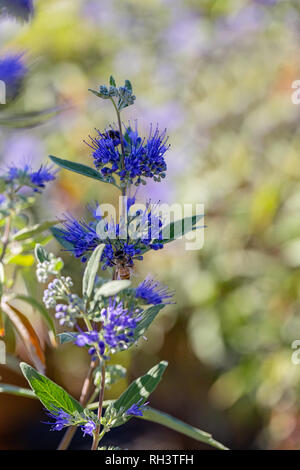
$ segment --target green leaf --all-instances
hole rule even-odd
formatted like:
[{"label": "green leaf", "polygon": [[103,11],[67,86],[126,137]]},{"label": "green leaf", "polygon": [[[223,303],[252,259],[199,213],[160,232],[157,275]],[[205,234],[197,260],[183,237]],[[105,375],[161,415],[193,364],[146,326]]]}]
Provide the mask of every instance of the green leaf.
[{"label": "green leaf", "polygon": [[129,420],[132,416],[124,415],[125,411],[129,409],[132,405],[137,403],[141,404],[145,403],[150,394],[155,390],[162,377],[163,374],[168,364],[165,360],[161,362],[149,370],[148,373],[132,382],[130,386],[123,392],[121,396],[108,407],[105,413],[105,418],[109,419],[112,416],[117,416],[112,427],[120,426]]},{"label": "green leaf", "polygon": [[110,76],[110,80],[109,81],[111,86],[116,87],[116,83],[114,77],[112,76]]},{"label": "green leaf", "polygon": [[34,368],[23,362],[20,365],[22,371],[30,386],[43,405],[50,411],[52,411],[58,408],[61,409],[70,414],[77,412],[82,413],[83,409],[79,402],[72,397],[61,387],[43,375],[37,372]]},{"label": "green leaf", "polygon": [[70,171],[77,173],[102,182],[107,183],[113,184],[117,186],[114,180],[108,180],[102,177],[100,173],[96,170],[91,167],[78,163],[63,159],[50,155],[49,154],[49,158],[55,163],[59,166]]},{"label": "green leaf", "polygon": [[[162,229],[162,240],[156,240],[162,244],[166,244],[173,241],[190,232],[196,230],[200,228],[204,228],[205,226],[198,227],[197,224],[204,216],[203,214],[197,215],[190,217],[188,217],[178,220],[167,225]],[[141,251],[142,255],[150,250],[149,246]]]},{"label": "green leaf", "polygon": [[100,296],[107,297],[116,295],[123,290],[127,288],[132,284],[129,280],[114,280],[108,282],[104,284],[97,290],[96,295],[98,299]]},{"label": "green leaf", "polygon": [[4,266],[2,262],[0,262],[0,298],[2,295],[3,291],[3,287],[5,280],[5,275]]},{"label": "green leaf", "polygon": [[[23,242],[21,247],[23,251],[21,252],[29,252],[34,251],[37,243],[43,245],[45,245],[52,241],[53,236],[52,233],[51,233],[47,235],[42,233],[38,235],[31,239],[29,239]],[[51,227],[49,231],[51,232]]]},{"label": "green leaf", "polygon": [[47,251],[45,249],[41,244],[36,244],[34,252],[35,252],[35,256],[38,262],[42,263],[49,260],[49,255]]},{"label": "green leaf", "polygon": [[57,241],[68,251],[69,251],[73,249],[73,245],[65,240],[64,239],[61,234],[59,229],[57,227],[53,227],[50,229],[52,234]]},{"label": "green leaf", "polygon": [[19,254],[17,255],[11,256],[7,261],[8,264],[13,264],[24,267],[29,267],[33,265],[35,261],[34,257],[30,254]]},{"label": "green leaf", "polygon": [[0,126],[5,126],[13,128],[32,128],[41,124],[52,118],[57,114],[65,109],[67,109],[65,105],[60,107],[54,107],[37,111],[33,111],[12,115],[5,115],[1,114],[0,121]]},{"label": "green leaf", "polygon": [[129,80],[125,80],[125,88],[130,91],[132,92],[132,85],[130,81]]},{"label": "green leaf", "polygon": [[57,335],[60,341],[61,346],[62,345],[66,343],[73,342],[74,342],[74,340],[79,333],[73,332],[65,332]]},{"label": "green leaf", "polygon": [[33,391],[29,389],[27,389],[20,387],[2,383],[0,385],[0,393],[5,393],[9,394],[14,395],[31,398],[36,398],[36,397]]},{"label": "green leaf", "polygon": [[53,320],[51,316],[44,306],[37,301],[33,298],[29,296],[19,294],[14,296],[14,299],[17,299],[25,302],[32,306],[35,309],[40,313],[46,322],[53,334],[56,335],[55,325]]},{"label": "green leaf", "polygon": [[224,445],[214,440],[211,435],[180,420],[169,415],[168,414],[150,407],[147,407],[144,411],[142,417],[137,417],[142,419],[160,424],[180,433],[185,435],[196,440],[210,445],[218,449],[223,450],[229,450]]},{"label": "green leaf", "polygon": [[82,287],[83,285],[83,295],[90,297],[91,294],[93,289],[96,276],[97,272],[99,268],[100,259],[105,245],[101,244],[94,250],[88,262],[84,273]]},{"label": "green leaf", "polygon": [[150,325],[154,320],[160,311],[165,306],[164,304],[160,304],[160,305],[153,306],[149,308],[145,311],[143,312],[141,320],[139,321],[134,333],[134,339],[136,340],[140,338],[143,335]]},{"label": "green leaf", "polygon": [[191,217],[187,217],[176,221],[169,224],[163,228],[162,233],[162,237],[165,243],[167,243],[184,235],[192,230],[196,230],[198,228],[196,225],[200,219],[201,219],[205,216],[202,214],[200,215],[196,215]]},{"label": "green leaf", "polygon": [[13,237],[13,240],[18,241],[27,240],[25,239],[31,238],[40,233],[46,230],[47,230],[55,225],[57,225],[58,221],[57,220],[55,221],[47,221],[28,228],[25,228],[16,233]]}]

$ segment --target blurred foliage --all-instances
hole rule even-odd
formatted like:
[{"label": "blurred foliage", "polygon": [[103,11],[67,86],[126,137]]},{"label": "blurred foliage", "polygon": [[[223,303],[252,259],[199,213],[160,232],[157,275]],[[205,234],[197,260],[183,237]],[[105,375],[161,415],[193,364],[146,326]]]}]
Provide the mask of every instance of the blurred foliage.
[{"label": "blurred foliage", "polygon": [[[32,23],[21,26],[5,21],[0,34],[5,50],[25,50],[31,61],[31,75],[19,106],[25,111],[52,106],[54,95],[60,103],[70,102],[70,108],[50,122],[32,130],[1,130],[2,157],[5,164],[13,158],[30,157],[41,162],[49,153],[92,165],[88,147],[82,142],[95,127],[104,128],[114,117],[110,106],[93,98],[87,91],[105,81],[111,73],[121,81],[129,77],[137,94],[136,106],[123,114],[132,120],[139,116],[140,126],[146,130],[149,122],[159,122],[161,127],[167,126],[171,144],[168,176],[163,184],[149,184],[140,195],[165,202],[205,203],[205,246],[200,252],[186,252],[182,241],[164,249],[159,256],[149,253],[135,275],[141,277],[149,272],[176,289],[177,305],[169,307],[155,323],[148,336],[148,342],[139,346],[132,359],[132,372],[134,376],[153,363],[153,355],[171,360],[170,370],[162,387],[156,394],[158,405],[180,418],[205,428],[232,448],[299,448],[300,434],[299,396],[300,388],[300,368],[291,362],[291,343],[300,336],[299,304],[300,284],[300,170],[299,107],[291,103],[292,82],[300,78],[299,52],[300,6],[298,1],[238,0],[145,0],[141,3],[137,0],[51,0],[36,2],[38,10]],[[90,179],[84,186],[79,176],[62,171],[58,182],[41,204],[40,213],[58,217],[67,210],[80,215],[78,208],[93,199],[114,203],[118,194]],[[87,360],[77,353],[78,374],[65,373],[65,364],[74,361],[74,350],[67,346],[62,356],[56,351],[49,351],[49,371],[78,395]],[[63,254],[66,266],[80,280],[82,268],[79,262]],[[160,447],[155,438],[145,434],[145,441],[132,441],[130,445]],[[193,442],[179,441],[173,435],[168,447],[193,447]]]}]

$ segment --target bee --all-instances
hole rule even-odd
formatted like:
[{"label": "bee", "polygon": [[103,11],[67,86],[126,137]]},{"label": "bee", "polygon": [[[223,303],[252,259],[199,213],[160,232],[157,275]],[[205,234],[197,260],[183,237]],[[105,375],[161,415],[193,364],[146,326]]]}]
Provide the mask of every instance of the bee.
[{"label": "bee", "polygon": [[120,144],[120,133],[118,130],[110,129],[105,132],[106,133],[101,133],[100,135],[103,139],[107,139],[108,137],[113,140],[114,146],[116,146]]},{"label": "bee", "polygon": [[125,254],[123,250],[119,250],[115,252],[114,259],[114,263],[116,267],[115,272],[114,278],[116,279],[125,280],[129,280],[131,276],[133,264],[129,257]]}]

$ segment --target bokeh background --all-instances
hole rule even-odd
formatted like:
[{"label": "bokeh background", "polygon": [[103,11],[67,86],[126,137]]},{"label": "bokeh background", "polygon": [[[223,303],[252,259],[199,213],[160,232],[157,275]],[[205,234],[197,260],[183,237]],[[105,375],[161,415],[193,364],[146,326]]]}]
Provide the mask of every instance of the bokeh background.
[{"label": "bokeh background", "polygon": [[[300,78],[300,5],[298,0],[60,0],[35,1],[36,12],[32,22],[22,25],[7,19],[0,23],[1,53],[24,51],[29,70],[26,86],[14,107],[20,112],[63,105],[63,111],[40,126],[23,129],[0,127],[1,167],[13,162],[31,161],[38,166],[50,154],[92,165],[89,149],[83,142],[95,127],[102,129],[116,119],[108,102],[95,99],[87,90],[106,82],[112,73],[119,84],[129,77],[137,97],[136,105],[123,112],[124,121],[138,119],[140,131],[147,133],[149,124],[158,122],[161,129],[167,127],[171,145],[168,157],[168,177],[160,184],[149,184],[138,196],[164,202],[205,203],[205,244],[201,251],[185,251],[183,241],[175,242],[160,252],[147,253],[143,263],[137,264],[133,283],[150,273],[176,291],[176,304],[166,308],[150,329],[147,342],[116,359],[129,366],[129,378],[135,378],[163,358],[170,361],[163,381],[151,398],[152,405],[213,434],[215,438],[234,449],[300,449],[300,416],[299,412],[300,366],[292,363],[292,342],[300,337],[299,297],[300,291],[300,139],[299,135],[300,107],[291,103],[292,82]],[[55,448],[63,433],[50,433],[41,405],[29,399],[0,395],[0,449],[28,449]],[[84,216],[86,203],[94,200],[116,203],[118,194],[114,189],[62,170],[55,185],[40,197],[36,218],[56,217],[67,211]],[[164,428],[140,420],[132,420],[127,425],[110,433],[109,442],[130,449],[203,449],[207,447]],[[78,398],[88,361],[87,355],[76,347],[66,345],[58,350],[49,345],[37,313],[33,319],[47,350],[47,374]],[[84,265],[63,252],[66,270],[70,270],[80,284]],[[20,375],[8,367],[0,367],[1,381],[26,386]],[[117,396],[126,385],[125,380],[111,390],[109,397]],[[72,448],[83,448],[87,445],[78,435]],[[19,341],[16,351],[19,358],[28,359]],[[53,241],[49,246],[58,253],[60,249]],[[33,286],[40,300],[42,293]],[[27,281],[32,279],[29,266]]]}]

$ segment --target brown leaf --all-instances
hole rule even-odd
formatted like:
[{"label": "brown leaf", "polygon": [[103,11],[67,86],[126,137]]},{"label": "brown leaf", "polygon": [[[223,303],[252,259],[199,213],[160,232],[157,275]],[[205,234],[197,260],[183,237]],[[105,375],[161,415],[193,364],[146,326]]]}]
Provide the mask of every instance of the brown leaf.
[{"label": "brown leaf", "polygon": [[45,357],[38,337],[35,331],[27,317],[18,310],[18,309],[7,303],[3,302],[2,304],[2,308],[5,313],[10,319],[14,325],[24,342],[30,355],[33,362],[38,371],[42,373],[45,371]]}]

